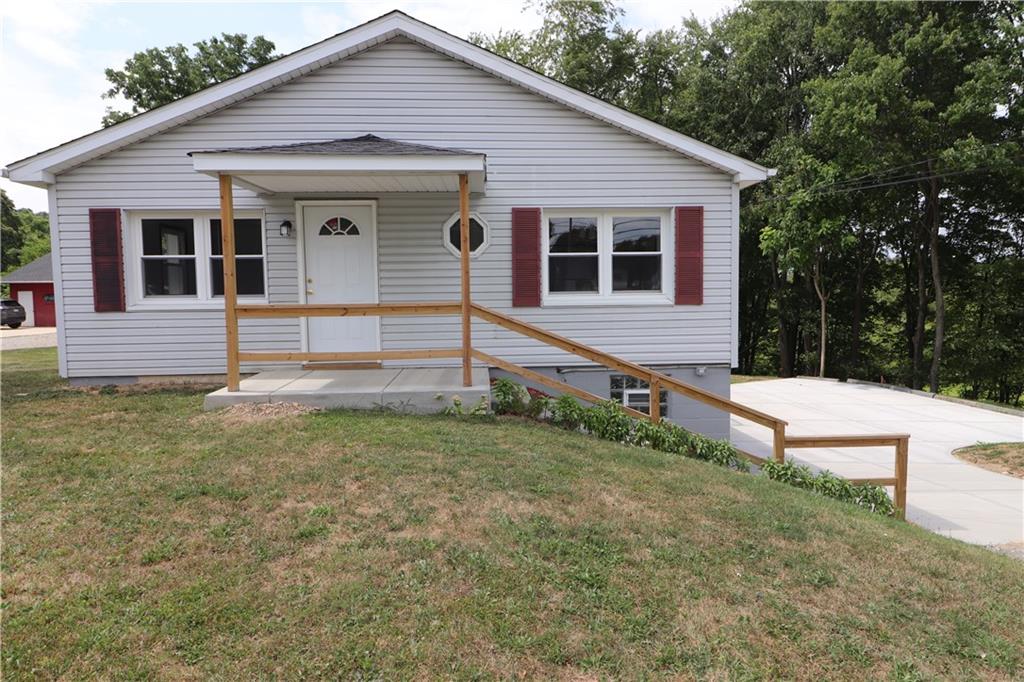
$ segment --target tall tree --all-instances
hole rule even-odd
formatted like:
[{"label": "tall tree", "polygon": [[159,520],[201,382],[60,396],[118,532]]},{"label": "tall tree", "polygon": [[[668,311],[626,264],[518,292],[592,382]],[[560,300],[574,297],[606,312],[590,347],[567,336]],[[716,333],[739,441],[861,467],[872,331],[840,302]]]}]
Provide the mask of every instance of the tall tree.
[{"label": "tall tree", "polygon": [[276,59],[274,43],[259,35],[250,40],[246,34],[225,34],[195,43],[192,50],[181,44],[160,48],[152,48],[136,53],[126,61],[122,70],[107,68],[105,74],[112,87],[102,96],[106,99],[124,98],[133,103],[129,111],[121,111],[108,107],[102,122],[105,127],[119,122],[137,114],[179,99],[209,86],[239,75]]},{"label": "tall tree", "polygon": [[0,188],[0,271],[6,273],[33,260],[50,251],[49,236],[49,222],[47,213],[38,213],[26,208],[18,209],[7,193]]}]

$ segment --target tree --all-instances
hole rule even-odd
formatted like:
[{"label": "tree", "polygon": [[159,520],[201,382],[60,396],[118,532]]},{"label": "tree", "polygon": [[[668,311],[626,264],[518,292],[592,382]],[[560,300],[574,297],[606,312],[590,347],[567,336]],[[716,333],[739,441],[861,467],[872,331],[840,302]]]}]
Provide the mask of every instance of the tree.
[{"label": "tree", "polygon": [[108,107],[102,122],[105,128],[140,113],[171,102],[270,62],[277,58],[274,43],[261,36],[256,36],[250,42],[246,34],[226,34],[195,43],[193,52],[181,43],[164,48],[152,48],[136,53],[126,61],[122,70],[106,69],[105,74],[112,87],[102,96],[106,99],[124,97],[132,103],[130,111],[119,111]]},{"label": "tree", "polygon": [[6,273],[30,262],[50,251],[49,234],[49,222],[47,213],[36,213],[26,208],[18,209],[4,190],[0,189],[0,271]]}]

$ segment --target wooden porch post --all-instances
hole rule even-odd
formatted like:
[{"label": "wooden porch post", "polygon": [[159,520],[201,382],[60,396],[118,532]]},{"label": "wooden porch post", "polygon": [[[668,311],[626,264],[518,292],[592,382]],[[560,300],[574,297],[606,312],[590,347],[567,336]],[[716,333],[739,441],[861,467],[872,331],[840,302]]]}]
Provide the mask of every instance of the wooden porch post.
[{"label": "wooden porch post", "polygon": [[227,380],[227,390],[231,392],[238,391],[240,379],[238,322],[237,313],[237,292],[232,180],[230,175],[219,175],[221,219],[221,231],[223,262],[223,282],[226,334]]},{"label": "wooden porch post", "polygon": [[472,385],[472,362],[471,317],[470,265],[469,181],[467,173],[459,174],[460,224],[460,255],[461,277],[462,354],[463,374],[463,384],[468,387]]}]

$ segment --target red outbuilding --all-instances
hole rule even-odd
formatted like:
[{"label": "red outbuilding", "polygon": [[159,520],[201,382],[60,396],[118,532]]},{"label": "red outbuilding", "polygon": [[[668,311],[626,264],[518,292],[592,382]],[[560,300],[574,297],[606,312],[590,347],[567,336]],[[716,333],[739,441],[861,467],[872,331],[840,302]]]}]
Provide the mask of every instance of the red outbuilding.
[{"label": "red outbuilding", "polygon": [[26,314],[25,326],[48,327],[56,327],[56,317],[55,294],[52,271],[52,259],[49,253],[17,269],[2,278],[2,283],[10,286],[9,298],[16,300],[25,308]]}]

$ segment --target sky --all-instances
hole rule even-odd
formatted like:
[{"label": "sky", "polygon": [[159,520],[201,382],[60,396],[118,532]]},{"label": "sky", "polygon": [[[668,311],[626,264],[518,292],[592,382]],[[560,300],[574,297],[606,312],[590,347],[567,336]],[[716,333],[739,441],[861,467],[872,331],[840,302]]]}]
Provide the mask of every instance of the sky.
[{"label": "sky", "polygon": [[[110,87],[103,74],[106,67],[120,68],[135,51],[181,43],[190,44],[224,32],[266,36],[276,44],[278,53],[288,53],[396,9],[464,38],[473,32],[493,33],[501,29],[531,30],[541,23],[534,4],[524,7],[524,0],[364,0],[337,2],[63,2],[56,0],[3,0],[0,4],[0,156],[2,166],[98,129],[106,107],[118,104],[100,97]],[[646,30],[673,27],[691,13],[706,22],[736,4],[736,0],[620,0],[626,27]],[[47,211],[46,191],[0,179],[0,184],[18,206]]]}]

